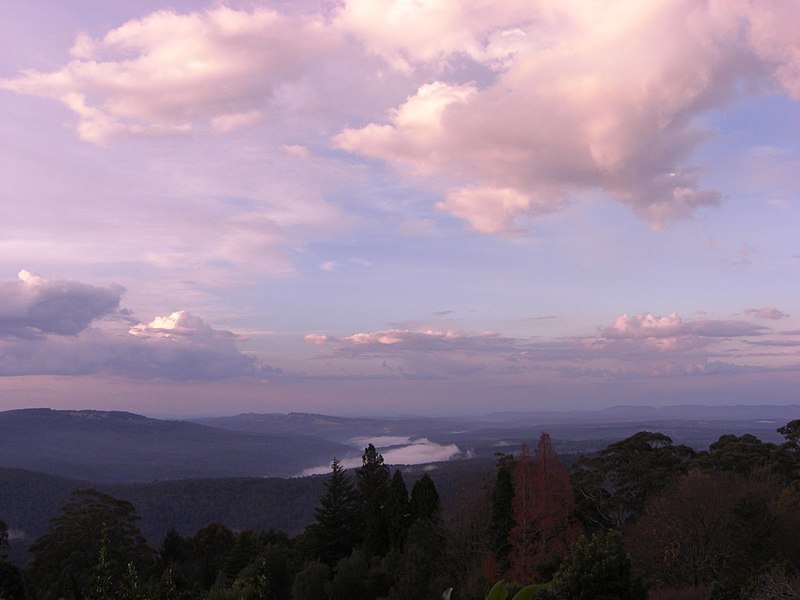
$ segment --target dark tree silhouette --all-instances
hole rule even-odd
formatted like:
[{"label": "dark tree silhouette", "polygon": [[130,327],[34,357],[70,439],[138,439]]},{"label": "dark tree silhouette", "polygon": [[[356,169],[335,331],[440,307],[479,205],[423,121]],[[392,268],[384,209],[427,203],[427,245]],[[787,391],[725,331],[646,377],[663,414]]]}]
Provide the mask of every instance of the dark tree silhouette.
[{"label": "dark tree silhouette", "polygon": [[119,580],[127,569],[128,563],[132,562],[140,573],[150,573],[154,553],[147,546],[136,525],[138,518],[133,507],[129,502],[115,498],[92,489],[75,491],[58,516],[51,519],[47,533],[34,542],[30,548],[34,556],[28,570],[38,596],[43,600],[54,600],[60,597],[79,600],[86,594],[91,575],[101,548],[104,526],[108,537],[108,569],[115,581]]},{"label": "dark tree silhouette", "polygon": [[407,488],[400,470],[396,469],[389,484],[388,497],[386,508],[386,516],[388,531],[389,550],[401,552],[411,521],[411,510]]},{"label": "dark tree silhouette", "polygon": [[373,444],[369,444],[362,456],[362,466],[356,470],[357,487],[362,497],[363,509],[363,549],[370,555],[384,555],[389,548],[389,539],[387,519],[385,509],[388,498],[390,471],[389,467],[384,464],[383,456],[377,452]]},{"label": "dark tree silhouette", "polygon": [[360,500],[350,480],[338,459],[334,458],[332,464],[332,472],[325,484],[326,491],[320,499],[319,505],[315,511],[316,522],[315,527],[319,548],[318,552],[320,560],[332,567],[338,560],[349,555],[359,542],[360,536]]},{"label": "dark tree silhouette", "polygon": [[201,528],[189,539],[190,557],[188,564],[188,572],[190,580],[200,584],[203,589],[208,590],[214,585],[221,571],[227,557],[234,546],[236,538],[234,533],[223,523],[214,521]]},{"label": "dark tree silhouette", "polygon": [[440,499],[434,483],[426,472],[412,487],[410,503],[412,524],[409,530],[397,572],[397,581],[389,596],[390,600],[416,600],[427,597],[438,597],[444,587],[440,587],[436,577],[444,573],[445,544],[446,540],[441,515]]},{"label": "dark tree silhouette", "polygon": [[7,557],[7,553],[9,544],[8,539],[8,529],[7,525],[4,521],[0,520],[0,561],[4,561]]},{"label": "dark tree silhouette", "polygon": [[432,520],[438,517],[440,509],[440,499],[434,483],[429,475],[426,473],[413,484],[410,500],[411,517],[412,523],[420,520]]},{"label": "dark tree silhouette", "polygon": [[514,489],[514,475],[515,461],[513,455],[502,454],[498,457],[496,474],[491,496],[492,549],[495,565],[496,574],[505,573],[509,567],[509,555],[511,547],[509,541],[509,537],[514,525],[513,507]]},{"label": "dark tree silhouette", "polygon": [[630,558],[625,550],[621,534],[617,531],[612,531],[601,537],[596,535],[590,540],[583,536],[573,546],[553,578],[552,586],[559,597],[564,597],[573,600],[643,600],[647,597],[646,589],[642,581],[634,575]]},{"label": "dark tree silhouette", "polygon": [[609,446],[594,456],[581,457],[572,472],[572,478],[581,519],[589,529],[619,528],[627,522],[635,520],[644,507],[647,498],[663,489],[670,481],[686,471],[690,461],[696,454],[692,449],[682,445],[674,446],[671,439],[664,434],[642,431]]},{"label": "dark tree silhouette", "polygon": [[777,447],[773,444],[764,442],[752,434],[746,434],[739,436],[724,434],[717,441],[711,444],[708,452],[703,452],[693,461],[695,466],[710,472],[734,472],[745,474],[770,466]]},{"label": "dark tree silhouette", "polygon": [[25,596],[25,591],[21,571],[15,566],[6,562],[8,543],[8,529],[6,523],[0,519],[0,598],[7,600],[22,600]]},{"label": "dark tree silhouette", "polygon": [[735,517],[733,509],[738,499],[744,495],[749,484],[742,476],[730,473],[710,474],[695,470],[678,479],[652,499],[627,536],[629,547],[635,562],[656,587],[707,587],[720,576],[726,559],[733,551],[731,532]]}]

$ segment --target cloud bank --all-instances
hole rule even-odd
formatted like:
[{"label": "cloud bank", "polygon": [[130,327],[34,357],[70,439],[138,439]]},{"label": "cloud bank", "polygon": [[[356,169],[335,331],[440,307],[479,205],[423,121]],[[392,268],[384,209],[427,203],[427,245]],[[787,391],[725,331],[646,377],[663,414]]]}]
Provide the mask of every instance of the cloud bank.
[{"label": "cloud bank", "polygon": [[[208,382],[214,380],[254,388],[267,381],[282,384],[291,395],[315,394],[327,399],[330,384],[357,391],[365,383],[370,396],[387,393],[387,381],[416,389],[421,385],[444,390],[453,385],[469,390],[494,388],[533,390],[539,386],[608,385],[659,380],[673,384],[675,380],[800,372],[800,354],[795,330],[781,331],[763,325],[764,321],[779,321],[785,313],[776,307],[740,311],[759,322],[733,319],[686,319],[677,314],[623,313],[593,334],[569,337],[516,337],[496,332],[476,332],[436,327],[400,328],[360,332],[344,336],[309,332],[304,339],[316,355],[294,367],[299,373],[290,376],[238,348],[243,338],[231,331],[215,327],[184,309],[141,320],[120,305],[124,290],[119,286],[98,286],[70,280],[52,280],[22,270],[15,280],[0,281],[0,377],[39,375],[78,376],[102,375],[132,381]],[[399,465],[448,460],[461,454],[458,447],[421,439],[379,438],[386,460]],[[354,440],[362,448],[367,440]]]},{"label": "cloud bank", "polygon": [[600,377],[607,378],[676,375],[698,375],[719,372],[723,365],[730,371],[766,368],[763,357],[752,351],[752,347],[769,345],[786,350],[770,357],[772,366],[792,369],[800,367],[793,345],[783,338],[788,334],[746,321],[717,319],[685,320],[675,313],[664,315],[642,313],[634,315],[622,314],[608,327],[600,328],[596,335],[542,339],[514,338],[492,333],[428,330],[387,330],[359,333],[340,338],[319,334],[308,334],[305,340],[326,350],[319,358],[366,372],[383,373],[384,377],[459,379],[479,377],[483,379],[500,378],[519,382],[545,372],[564,377]]},{"label": "cloud bank", "polygon": [[[118,286],[101,287],[68,280],[50,280],[23,270],[16,281],[0,281],[0,350],[0,376],[104,374],[135,378],[163,378],[179,380],[200,380],[259,375],[261,370],[255,365],[255,358],[239,351],[236,345],[238,337],[230,331],[215,329],[196,316],[181,310],[143,323],[126,326],[134,319],[128,312],[118,309],[124,289]],[[128,329],[120,329],[120,323]]]}]

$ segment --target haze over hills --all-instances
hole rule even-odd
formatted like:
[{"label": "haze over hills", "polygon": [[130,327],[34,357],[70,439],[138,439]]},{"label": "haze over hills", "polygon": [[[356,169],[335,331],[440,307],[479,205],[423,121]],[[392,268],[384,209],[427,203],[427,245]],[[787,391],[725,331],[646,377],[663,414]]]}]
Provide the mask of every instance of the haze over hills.
[{"label": "haze over hills", "polygon": [[194,423],[153,419],[125,412],[83,411],[59,411],[47,409],[23,409],[0,412],[0,466],[22,468],[70,478],[107,482],[144,481],[207,477],[253,476],[257,477],[294,475],[310,464],[324,463],[347,450],[343,445],[313,436],[238,432],[209,427]]},{"label": "haze over hills", "polygon": [[414,456],[412,444],[421,452],[426,446],[432,454],[449,458],[492,457],[496,451],[507,451],[535,438],[543,431],[550,433],[555,447],[562,453],[580,453],[593,451],[642,430],[657,430],[670,436],[677,443],[682,443],[698,449],[706,448],[724,433],[742,434],[751,433],[765,441],[779,441],[782,437],[776,433],[776,428],[795,418],[800,418],[800,405],[772,406],[714,406],[686,405],[659,408],[647,406],[621,406],[598,410],[564,411],[542,411],[494,413],[478,418],[474,417],[431,418],[427,417],[402,417],[391,419],[349,418],[305,413],[275,414],[243,414],[235,416],[193,420],[204,425],[239,431],[292,434],[304,433],[351,446],[350,457],[359,458],[357,450],[371,440],[384,449],[388,460],[397,455],[393,450],[403,449],[399,456]]},{"label": "haze over hills", "polygon": [[347,467],[359,464],[361,452],[368,443],[375,443],[389,464],[420,464],[471,458],[492,458],[497,451],[511,451],[547,430],[560,454],[591,452],[641,430],[657,430],[670,436],[676,441],[702,450],[724,433],[751,433],[766,441],[779,441],[776,428],[800,416],[800,405],[785,406],[681,407],[619,407],[598,411],[497,413],[478,418],[448,418],[406,417],[393,419],[351,418],[300,413],[280,414],[245,414],[229,417],[197,419],[193,422],[155,419],[125,412],[25,409],[0,412],[0,467],[27,469],[53,475],[98,482],[145,482],[204,477],[286,477],[326,471],[333,456],[342,459]]}]

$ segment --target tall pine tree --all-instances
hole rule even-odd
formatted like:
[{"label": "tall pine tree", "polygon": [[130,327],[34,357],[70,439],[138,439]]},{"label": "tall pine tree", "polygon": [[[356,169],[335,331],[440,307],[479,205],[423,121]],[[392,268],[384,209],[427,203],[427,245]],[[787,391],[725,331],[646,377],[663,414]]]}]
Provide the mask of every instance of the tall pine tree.
[{"label": "tall pine tree", "polygon": [[369,444],[362,456],[362,466],[356,470],[357,486],[362,498],[363,524],[364,529],[363,548],[368,555],[381,556],[385,555],[389,546],[389,539],[387,517],[385,509],[388,498],[390,470],[388,466],[384,464],[383,456],[377,452],[373,444]]},{"label": "tall pine tree", "polygon": [[433,481],[427,473],[416,481],[412,488],[410,500],[411,514],[411,524],[400,560],[397,582],[389,595],[390,600],[416,600],[420,598],[437,597],[446,586],[438,578],[442,577],[446,569],[444,564],[446,539],[441,516],[440,498]]},{"label": "tall pine tree", "polygon": [[514,470],[516,462],[512,454],[501,454],[498,458],[496,475],[491,494],[491,508],[492,552],[497,573],[491,573],[492,577],[507,571],[509,567],[509,558],[510,548],[509,537],[514,525],[513,507],[514,489]]},{"label": "tall pine tree", "polygon": [[360,502],[358,494],[338,459],[334,458],[332,464],[332,472],[330,477],[325,483],[326,490],[320,499],[319,505],[315,511],[316,523],[315,528],[319,543],[319,558],[325,563],[332,566],[340,559],[350,555],[353,549],[360,542],[359,523]]},{"label": "tall pine tree", "polygon": [[402,550],[411,519],[411,512],[408,491],[400,470],[396,469],[389,484],[388,499],[386,508],[388,532],[389,550],[398,552]]}]

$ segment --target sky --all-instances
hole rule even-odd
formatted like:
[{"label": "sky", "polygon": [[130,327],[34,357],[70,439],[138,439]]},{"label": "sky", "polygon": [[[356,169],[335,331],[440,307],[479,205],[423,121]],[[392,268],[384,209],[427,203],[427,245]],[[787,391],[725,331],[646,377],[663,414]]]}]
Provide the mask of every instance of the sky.
[{"label": "sky", "polygon": [[0,409],[35,407],[110,409],[169,416],[303,411],[345,415],[482,414],[501,411],[604,408],[611,405],[788,404],[800,402],[800,6],[798,0],[537,0],[460,0],[313,0],[262,2],[0,0]]}]

